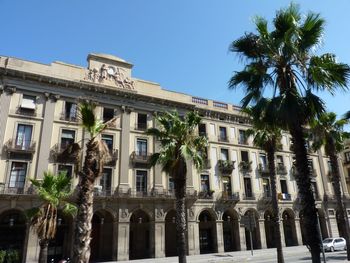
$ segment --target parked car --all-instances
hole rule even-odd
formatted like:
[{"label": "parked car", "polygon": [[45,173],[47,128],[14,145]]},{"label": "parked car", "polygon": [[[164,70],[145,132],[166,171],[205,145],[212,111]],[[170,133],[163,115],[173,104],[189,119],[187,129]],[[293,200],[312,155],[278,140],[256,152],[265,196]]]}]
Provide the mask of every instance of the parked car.
[{"label": "parked car", "polygon": [[322,243],[323,243],[323,247],[325,251],[330,251],[332,252],[336,250],[346,250],[346,240],[343,238],[328,238],[324,239]]}]

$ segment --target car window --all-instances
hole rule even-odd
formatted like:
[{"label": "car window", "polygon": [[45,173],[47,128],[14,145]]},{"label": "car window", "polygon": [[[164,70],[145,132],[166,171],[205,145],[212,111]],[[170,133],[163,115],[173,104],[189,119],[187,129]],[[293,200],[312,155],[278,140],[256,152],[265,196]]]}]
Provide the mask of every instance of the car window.
[{"label": "car window", "polygon": [[333,239],[329,238],[325,239],[324,238],[323,243],[331,243]]}]

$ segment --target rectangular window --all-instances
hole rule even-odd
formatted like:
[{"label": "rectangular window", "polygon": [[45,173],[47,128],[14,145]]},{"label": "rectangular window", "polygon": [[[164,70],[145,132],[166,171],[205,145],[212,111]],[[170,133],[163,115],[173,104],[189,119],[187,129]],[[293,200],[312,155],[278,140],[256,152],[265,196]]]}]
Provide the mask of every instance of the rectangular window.
[{"label": "rectangular window", "polygon": [[201,191],[204,192],[208,192],[210,190],[209,179],[209,175],[205,174],[202,174],[201,177]]},{"label": "rectangular window", "polygon": [[308,159],[308,164],[310,173],[313,174],[314,170],[313,161],[312,159]]},{"label": "rectangular window", "polygon": [[219,140],[222,141],[227,141],[227,134],[226,127],[219,127]]},{"label": "rectangular window", "polygon": [[215,136],[216,135],[215,124],[210,124],[210,134],[211,136]]},{"label": "rectangular window", "polygon": [[77,119],[77,104],[75,103],[70,102],[66,101],[65,104],[65,106],[64,119],[70,121],[76,121]]},{"label": "rectangular window", "polygon": [[174,180],[173,177],[169,176],[168,186],[168,190],[171,192],[173,192],[175,188],[174,184]]},{"label": "rectangular window", "polygon": [[60,165],[62,164],[58,165],[58,169],[57,171],[58,173],[63,172],[65,172],[67,176],[67,177],[72,178],[73,172],[73,167],[70,165]]},{"label": "rectangular window", "polygon": [[136,191],[139,192],[147,192],[147,171],[141,170],[136,170]]},{"label": "rectangular window", "polygon": [[260,154],[259,156],[259,160],[261,167],[261,168],[266,169],[267,167],[267,159],[265,154]]},{"label": "rectangular window", "polygon": [[235,128],[233,127],[231,127],[230,130],[231,137],[234,138],[236,137],[235,132]]},{"label": "rectangular window", "polygon": [[27,163],[23,162],[12,162],[11,170],[10,174],[9,187],[16,188],[24,188],[26,178],[27,168]]},{"label": "rectangular window", "polygon": [[228,149],[221,149],[221,160],[226,160],[224,161],[229,160],[229,154]]},{"label": "rectangular window", "polygon": [[64,129],[62,130],[61,139],[61,149],[66,149],[69,145],[74,143],[75,141],[75,132],[74,130],[70,130]]},{"label": "rectangular window", "polygon": [[147,156],[147,140],[145,139],[137,139],[137,143],[136,154],[140,156]]},{"label": "rectangular window", "polygon": [[244,130],[239,130],[239,134],[238,143],[241,144],[247,144],[246,135]]},{"label": "rectangular window", "polygon": [[314,197],[317,201],[319,198],[319,196],[317,184],[315,181],[312,181],[311,183],[313,194],[314,192]]},{"label": "rectangular window", "polygon": [[246,197],[252,197],[253,195],[252,190],[251,179],[249,178],[244,178],[244,189]]},{"label": "rectangular window", "polygon": [[286,180],[280,180],[281,189],[281,193],[284,194],[288,194],[288,191],[287,184]]},{"label": "rectangular window", "polygon": [[22,150],[27,150],[30,148],[31,142],[32,132],[33,126],[31,125],[18,124],[17,131],[15,147]]},{"label": "rectangular window", "polygon": [[110,168],[104,168],[102,174],[102,176],[100,180],[100,185],[104,191],[109,190],[111,190],[112,171],[112,169]]},{"label": "rectangular window", "polygon": [[103,108],[103,122],[106,122],[112,119],[113,117],[114,119],[114,109],[110,108]]},{"label": "rectangular window", "polygon": [[147,128],[147,114],[138,113],[137,116],[137,129],[140,130],[146,130]]},{"label": "rectangular window", "polygon": [[249,158],[248,151],[241,151],[241,161],[248,162],[249,162]]},{"label": "rectangular window", "polygon": [[266,178],[264,178],[262,182],[263,186],[263,190],[265,197],[271,197],[270,182],[270,180]]},{"label": "rectangular window", "polygon": [[113,149],[113,135],[103,134],[102,133],[101,138],[106,144],[109,150],[112,151]]},{"label": "rectangular window", "polygon": [[277,160],[277,164],[280,165],[284,165],[283,158],[283,156],[279,155],[277,155],[276,160]]},{"label": "rectangular window", "polygon": [[206,131],[206,124],[202,123],[200,123],[198,127],[199,132],[199,136],[207,136]]},{"label": "rectangular window", "polygon": [[34,111],[36,107],[36,98],[35,96],[23,95],[21,106],[22,109],[32,110]]},{"label": "rectangular window", "polygon": [[222,180],[223,184],[223,188],[224,194],[228,195],[228,196],[232,195],[231,183],[230,178],[231,177],[223,177]]}]

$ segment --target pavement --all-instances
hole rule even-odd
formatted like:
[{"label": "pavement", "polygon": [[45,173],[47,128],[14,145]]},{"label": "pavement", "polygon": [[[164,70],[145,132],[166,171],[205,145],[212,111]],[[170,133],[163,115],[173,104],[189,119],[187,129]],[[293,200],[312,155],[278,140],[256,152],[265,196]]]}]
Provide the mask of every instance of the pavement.
[{"label": "pavement", "polygon": [[[187,257],[187,263],[226,263],[230,262],[234,263],[236,262],[243,263],[247,262],[264,263],[273,263],[277,262],[276,255],[276,249],[263,249],[259,250],[255,250],[252,257],[251,251],[242,251],[223,253],[210,254],[194,255]],[[305,246],[298,246],[294,247],[284,247],[283,250],[284,258],[286,263],[292,262],[293,263],[306,263],[311,262],[311,257],[309,252]],[[165,258],[156,258],[146,259],[127,261],[119,261],[115,263],[127,263],[125,262],[134,263],[177,263],[178,261],[177,257],[167,257]],[[329,252],[325,253],[326,257],[326,262],[330,263],[337,262],[348,262],[346,259],[346,251],[338,251],[334,252]],[[323,260],[320,262],[324,262]],[[321,255],[322,260],[322,254]]]}]

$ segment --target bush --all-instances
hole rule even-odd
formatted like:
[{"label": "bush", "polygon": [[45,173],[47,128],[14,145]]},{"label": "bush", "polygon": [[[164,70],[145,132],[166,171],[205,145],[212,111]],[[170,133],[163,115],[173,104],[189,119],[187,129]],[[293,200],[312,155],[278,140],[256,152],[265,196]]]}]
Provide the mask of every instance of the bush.
[{"label": "bush", "polygon": [[5,263],[5,261],[6,251],[4,250],[0,250],[0,263]]}]

